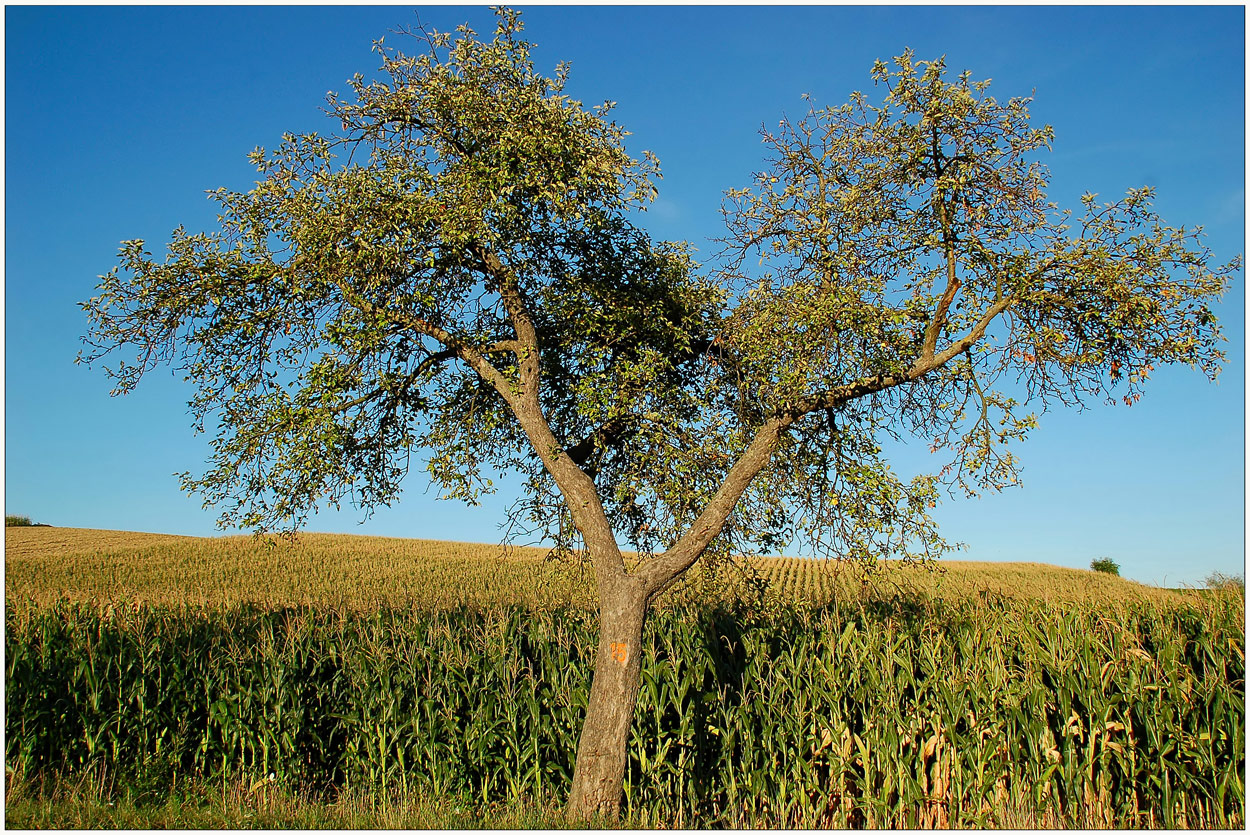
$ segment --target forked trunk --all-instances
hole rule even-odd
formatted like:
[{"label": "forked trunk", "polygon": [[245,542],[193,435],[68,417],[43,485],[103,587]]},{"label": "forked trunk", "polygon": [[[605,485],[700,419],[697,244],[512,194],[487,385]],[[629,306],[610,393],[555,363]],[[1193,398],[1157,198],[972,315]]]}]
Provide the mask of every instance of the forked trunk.
[{"label": "forked trunk", "polygon": [[623,578],[612,588],[601,588],[600,619],[600,639],[586,717],[578,746],[571,792],[566,809],[566,816],[573,822],[586,822],[597,816],[614,820],[619,814],[622,797],[628,738],[641,683],[641,641],[648,600],[637,585]]}]

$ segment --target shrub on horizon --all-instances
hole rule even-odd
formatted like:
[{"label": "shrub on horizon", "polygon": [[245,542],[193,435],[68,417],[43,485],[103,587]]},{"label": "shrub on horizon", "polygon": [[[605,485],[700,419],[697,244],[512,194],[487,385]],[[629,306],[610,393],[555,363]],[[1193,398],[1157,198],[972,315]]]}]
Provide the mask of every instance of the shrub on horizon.
[{"label": "shrub on horizon", "polygon": [[1204,580],[1204,585],[1209,589],[1234,591],[1240,595],[1244,595],[1245,587],[1244,575],[1229,575],[1217,571],[1207,576]]},{"label": "shrub on horizon", "polygon": [[1099,558],[1092,561],[1090,565],[1091,570],[1098,572],[1119,576],[1119,566],[1115,561],[1109,558]]}]

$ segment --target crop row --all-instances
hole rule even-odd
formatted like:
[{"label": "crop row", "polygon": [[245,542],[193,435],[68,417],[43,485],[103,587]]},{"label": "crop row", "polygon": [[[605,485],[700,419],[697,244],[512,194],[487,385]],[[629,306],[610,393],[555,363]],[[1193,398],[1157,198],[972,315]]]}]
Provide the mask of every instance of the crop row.
[{"label": "crop row", "polygon": [[[1054,607],[1033,603],[907,605],[899,600],[852,607],[656,611],[648,621],[642,688],[630,744],[626,799],[630,812],[685,826],[765,820],[786,826],[1005,825],[1004,810],[1025,808],[1038,820],[1083,820],[1095,825],[1242,825],[1244,804],[1244,611],[1235,600],[1197,607]],[[64,604],[6,616],[6,755],[9,766],[29,776],[97,769],[118,785],[167,789],[182,778],[268,780],[304,791],[327,794],[344,787],[470,794],[488,801],[567,793],[594,653],[594,620],[583,610],[377,610],[109,607]]]}]

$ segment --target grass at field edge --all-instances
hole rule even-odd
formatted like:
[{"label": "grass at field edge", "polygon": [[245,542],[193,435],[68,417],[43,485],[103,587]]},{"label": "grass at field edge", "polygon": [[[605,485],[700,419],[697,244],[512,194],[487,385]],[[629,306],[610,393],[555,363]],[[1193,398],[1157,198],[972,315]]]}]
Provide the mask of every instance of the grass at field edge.
[{"label": "grass at field edge", "polygon": [[[527,799],[507,804],[483,805],[463,798],[408,794],[382,795],[348,792],[331,801],[299,796],[267,784],[253,790],[245,785],[215,785],[183,783],[168,792],[125,789],[109,793],[98,778],[61,779],[36,785],[10,774],[6,781],[5,829],[554,829],[569,828],[553,800],[540,804]],[[596,828],[641,828],[641,822],[623,820],[610,823],[596,822]]]},{"label": "grass at field edge", "polygon": [[[331,801],[295,795],[268,784],[254,791],[245,785],[215,785],[184,783],[166,793],[129,789],[109,793],[101,780],[90,777],[32,783],[10,773],[5,783],[5,828],[18,830],[155,829],[202,829],[243,830],[284,829],[567,830],[604,829],[637,830],[674,828],[672,822],[632,817],[572,826],[563,818],[560,807],[552,798],[538,804],[529,798],[483,806],[473,799],[412,794],[379,795],[362,792],[346,793]],[[1050,811],[1040,817],[1018,798],[1010,806],[993,811],[994,828],[1029,830],[1103,828],[1084,808],[1060,818]],[[753,818],[735,823],[733,828],[778,829],[778,823]]]}]

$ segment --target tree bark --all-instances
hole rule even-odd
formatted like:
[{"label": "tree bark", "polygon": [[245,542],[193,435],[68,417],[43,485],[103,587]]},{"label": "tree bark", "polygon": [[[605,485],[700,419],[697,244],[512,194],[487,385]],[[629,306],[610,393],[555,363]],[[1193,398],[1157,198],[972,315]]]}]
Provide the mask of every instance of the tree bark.
[{"label": "tree bark", "polygon": [[622,798],[628,739],[641,684],[642,632],[649,601],[643,585],[636,578],[621,576],[600,583],[600,637],[586,717],[578,746],[571,792],[565,813],[572,822],[586,822],[596,817],[614,821],[619,814]]}]

